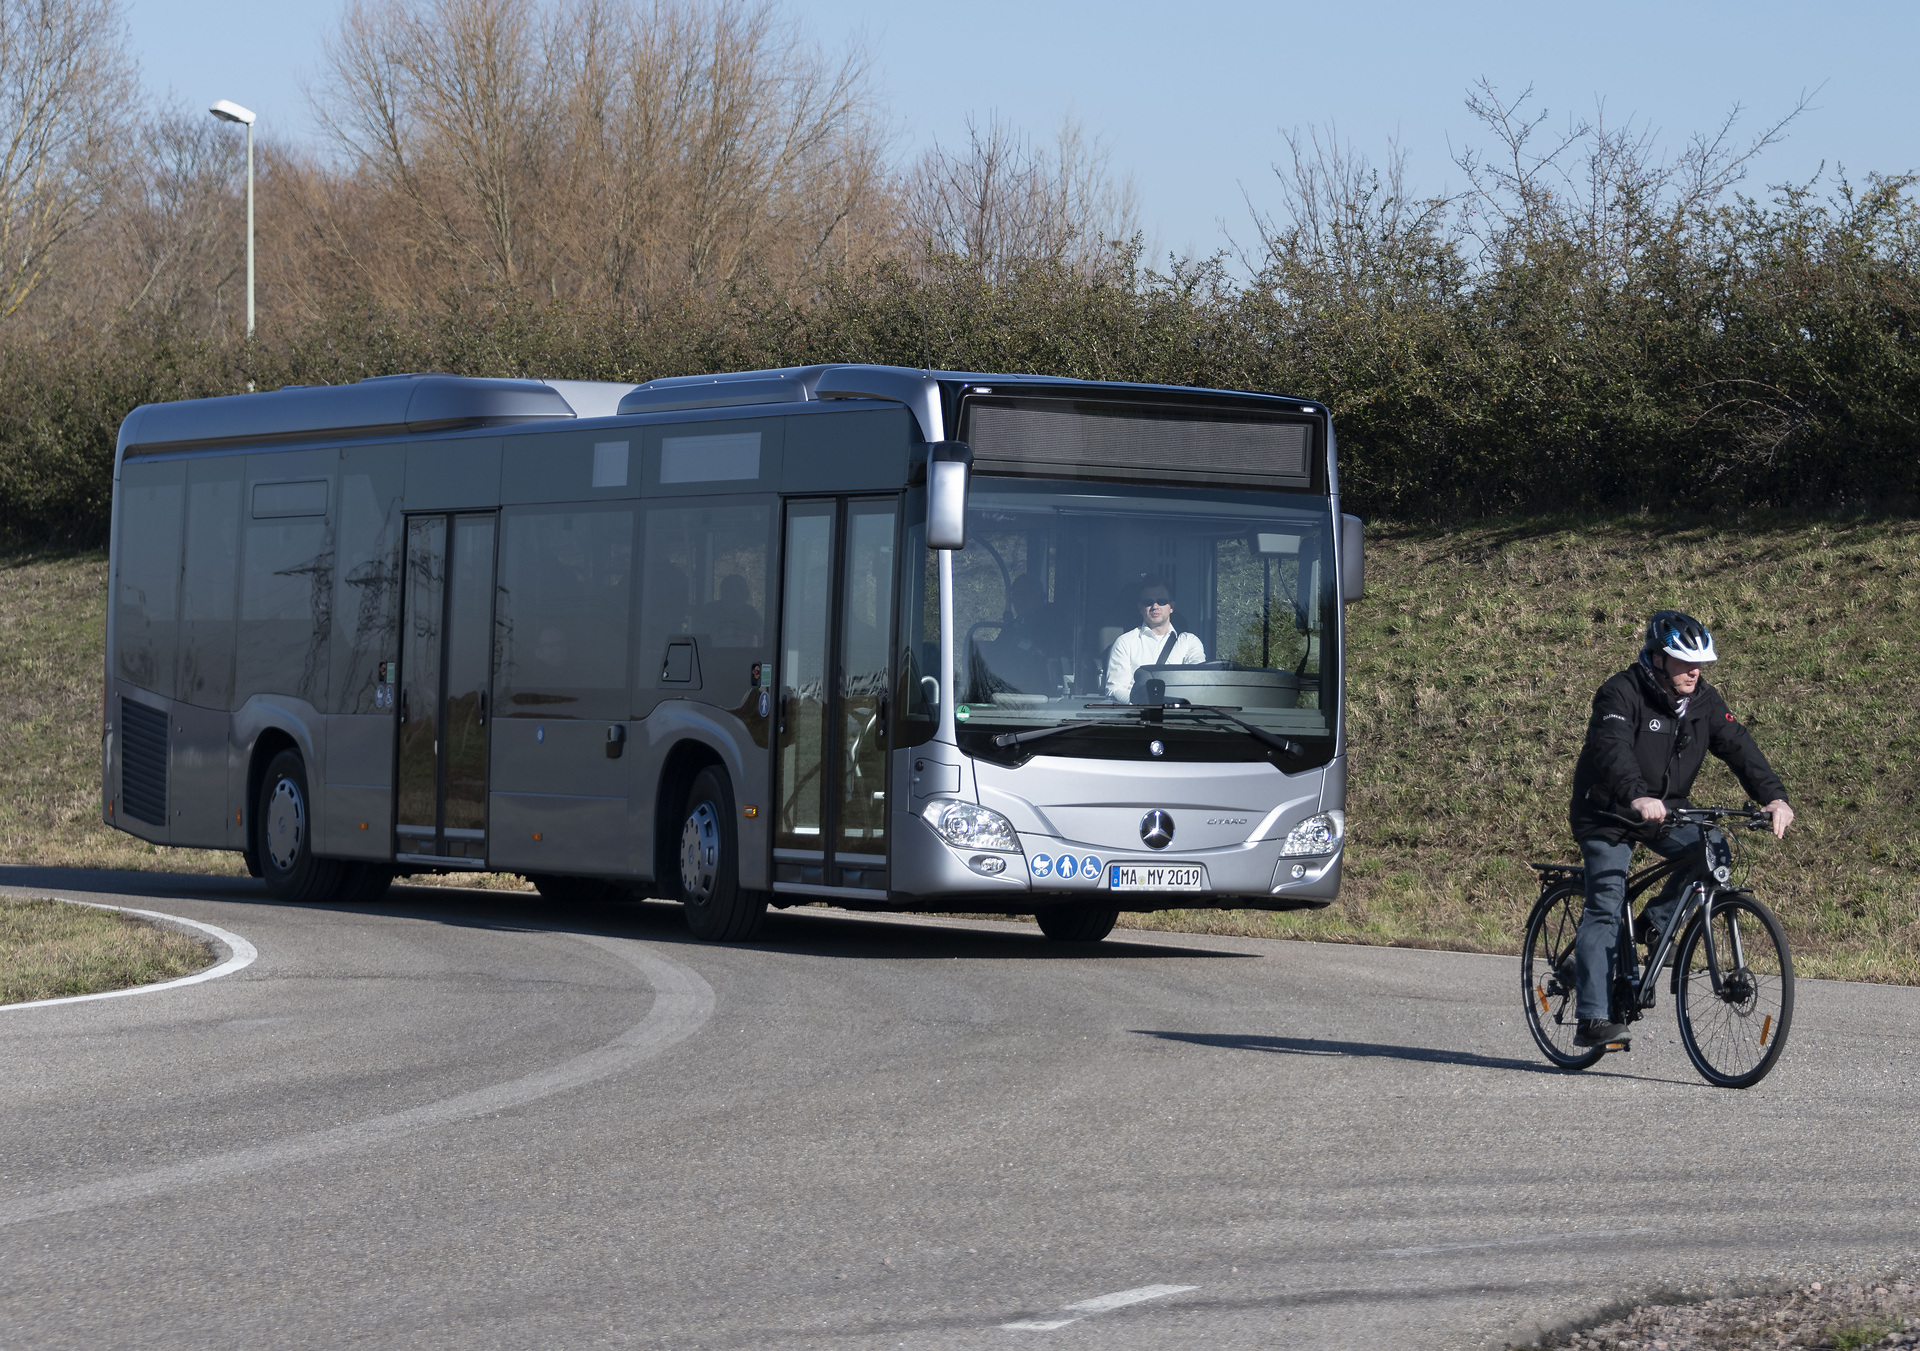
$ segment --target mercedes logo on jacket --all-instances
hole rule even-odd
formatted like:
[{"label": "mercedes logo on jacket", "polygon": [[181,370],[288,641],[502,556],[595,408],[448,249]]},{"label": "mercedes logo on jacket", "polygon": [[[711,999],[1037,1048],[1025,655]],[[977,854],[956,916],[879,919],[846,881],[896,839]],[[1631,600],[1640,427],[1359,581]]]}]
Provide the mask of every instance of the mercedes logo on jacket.
[{"label": "mercedes logo on jacket", "polygon": [[1155,849],[1165,849],[1173,840],[1175,828],[1173,818],[1165,810],[1155,809],[1147,813],[1141,820],[1140,833],[1143,842],[1149,847]]}]

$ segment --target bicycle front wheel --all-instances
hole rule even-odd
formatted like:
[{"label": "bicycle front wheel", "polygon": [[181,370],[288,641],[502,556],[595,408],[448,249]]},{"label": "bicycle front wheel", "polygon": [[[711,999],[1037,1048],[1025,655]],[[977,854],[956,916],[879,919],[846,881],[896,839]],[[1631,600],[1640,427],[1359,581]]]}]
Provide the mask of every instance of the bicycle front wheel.
[{"label": "bicycle front wheel", "polygon": [[1685,1049],[1698,1072],[1716,1087],[1747,1088],[1761,1081],[1777,1062],[1788,1035],[1794,1004],[1794,980],[1791,955],[1781,926],[1769,908],[1751,895],[1725,895],[1714,903],[1711,925],[1711,957],[1720,979],[1717,990],[1709,963],[1708,925],[1696,919],[1683,937],[1678,958],[1677,1020]]},{"label": "bicycle front wheel", "polygon": [[1574,1045],[1578,1026],[1575,986],[1575,939],[1585,900],[1583,890],[1563,885],[1541,895],[1528,919],[1522,956],[1522,992],[1530,1029],[1538,1046],[1552,1063],[1566,1070],[1582,1070],[1597,1062],[1605,1052],[1605,1047],[1589,1048]]}]

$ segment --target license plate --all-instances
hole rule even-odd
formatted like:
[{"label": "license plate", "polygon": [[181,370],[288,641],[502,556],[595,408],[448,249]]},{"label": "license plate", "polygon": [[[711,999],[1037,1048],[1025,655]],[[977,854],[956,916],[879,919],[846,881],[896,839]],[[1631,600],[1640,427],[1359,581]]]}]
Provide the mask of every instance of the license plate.
[{"label": "license plate", "polygon": [[1116,891],[1207,891],[1206,871],[1202,865],[1141,865],[1109,864],[1107,888]]}]

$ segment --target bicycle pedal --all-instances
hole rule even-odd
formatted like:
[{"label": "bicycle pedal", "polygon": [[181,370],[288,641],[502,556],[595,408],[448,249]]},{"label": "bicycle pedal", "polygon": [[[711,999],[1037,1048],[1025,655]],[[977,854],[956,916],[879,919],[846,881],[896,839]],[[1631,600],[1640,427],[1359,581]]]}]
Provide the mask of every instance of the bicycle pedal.
[{"label": "bicycle pedal", "polygon": [[1630,1038],[1607,1043],[1604,1049],[1609,1052],[1630,1052],[1632,1048],[1632,1043]]}]

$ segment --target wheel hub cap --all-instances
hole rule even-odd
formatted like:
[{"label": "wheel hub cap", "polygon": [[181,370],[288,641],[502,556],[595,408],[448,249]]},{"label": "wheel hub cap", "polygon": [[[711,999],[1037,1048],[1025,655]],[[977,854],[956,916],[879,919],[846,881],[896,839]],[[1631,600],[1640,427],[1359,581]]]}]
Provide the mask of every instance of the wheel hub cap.
[{"label": "wheel hub cap", "polygon": [[681,881],[685,898],[696,904],[706,904],[712,897],[719,856],[720,832],[717,815],[710,803],[702,802],[690,814],[683,827],[680,854]]},{"label": "wheel hub cap", "polygon": [[267,852],[277,870],[284,872],[291,870],[297,862],[304,840],[304,804],[297,785],[287,779],[280,779],[269,799],[265,831]]}]

